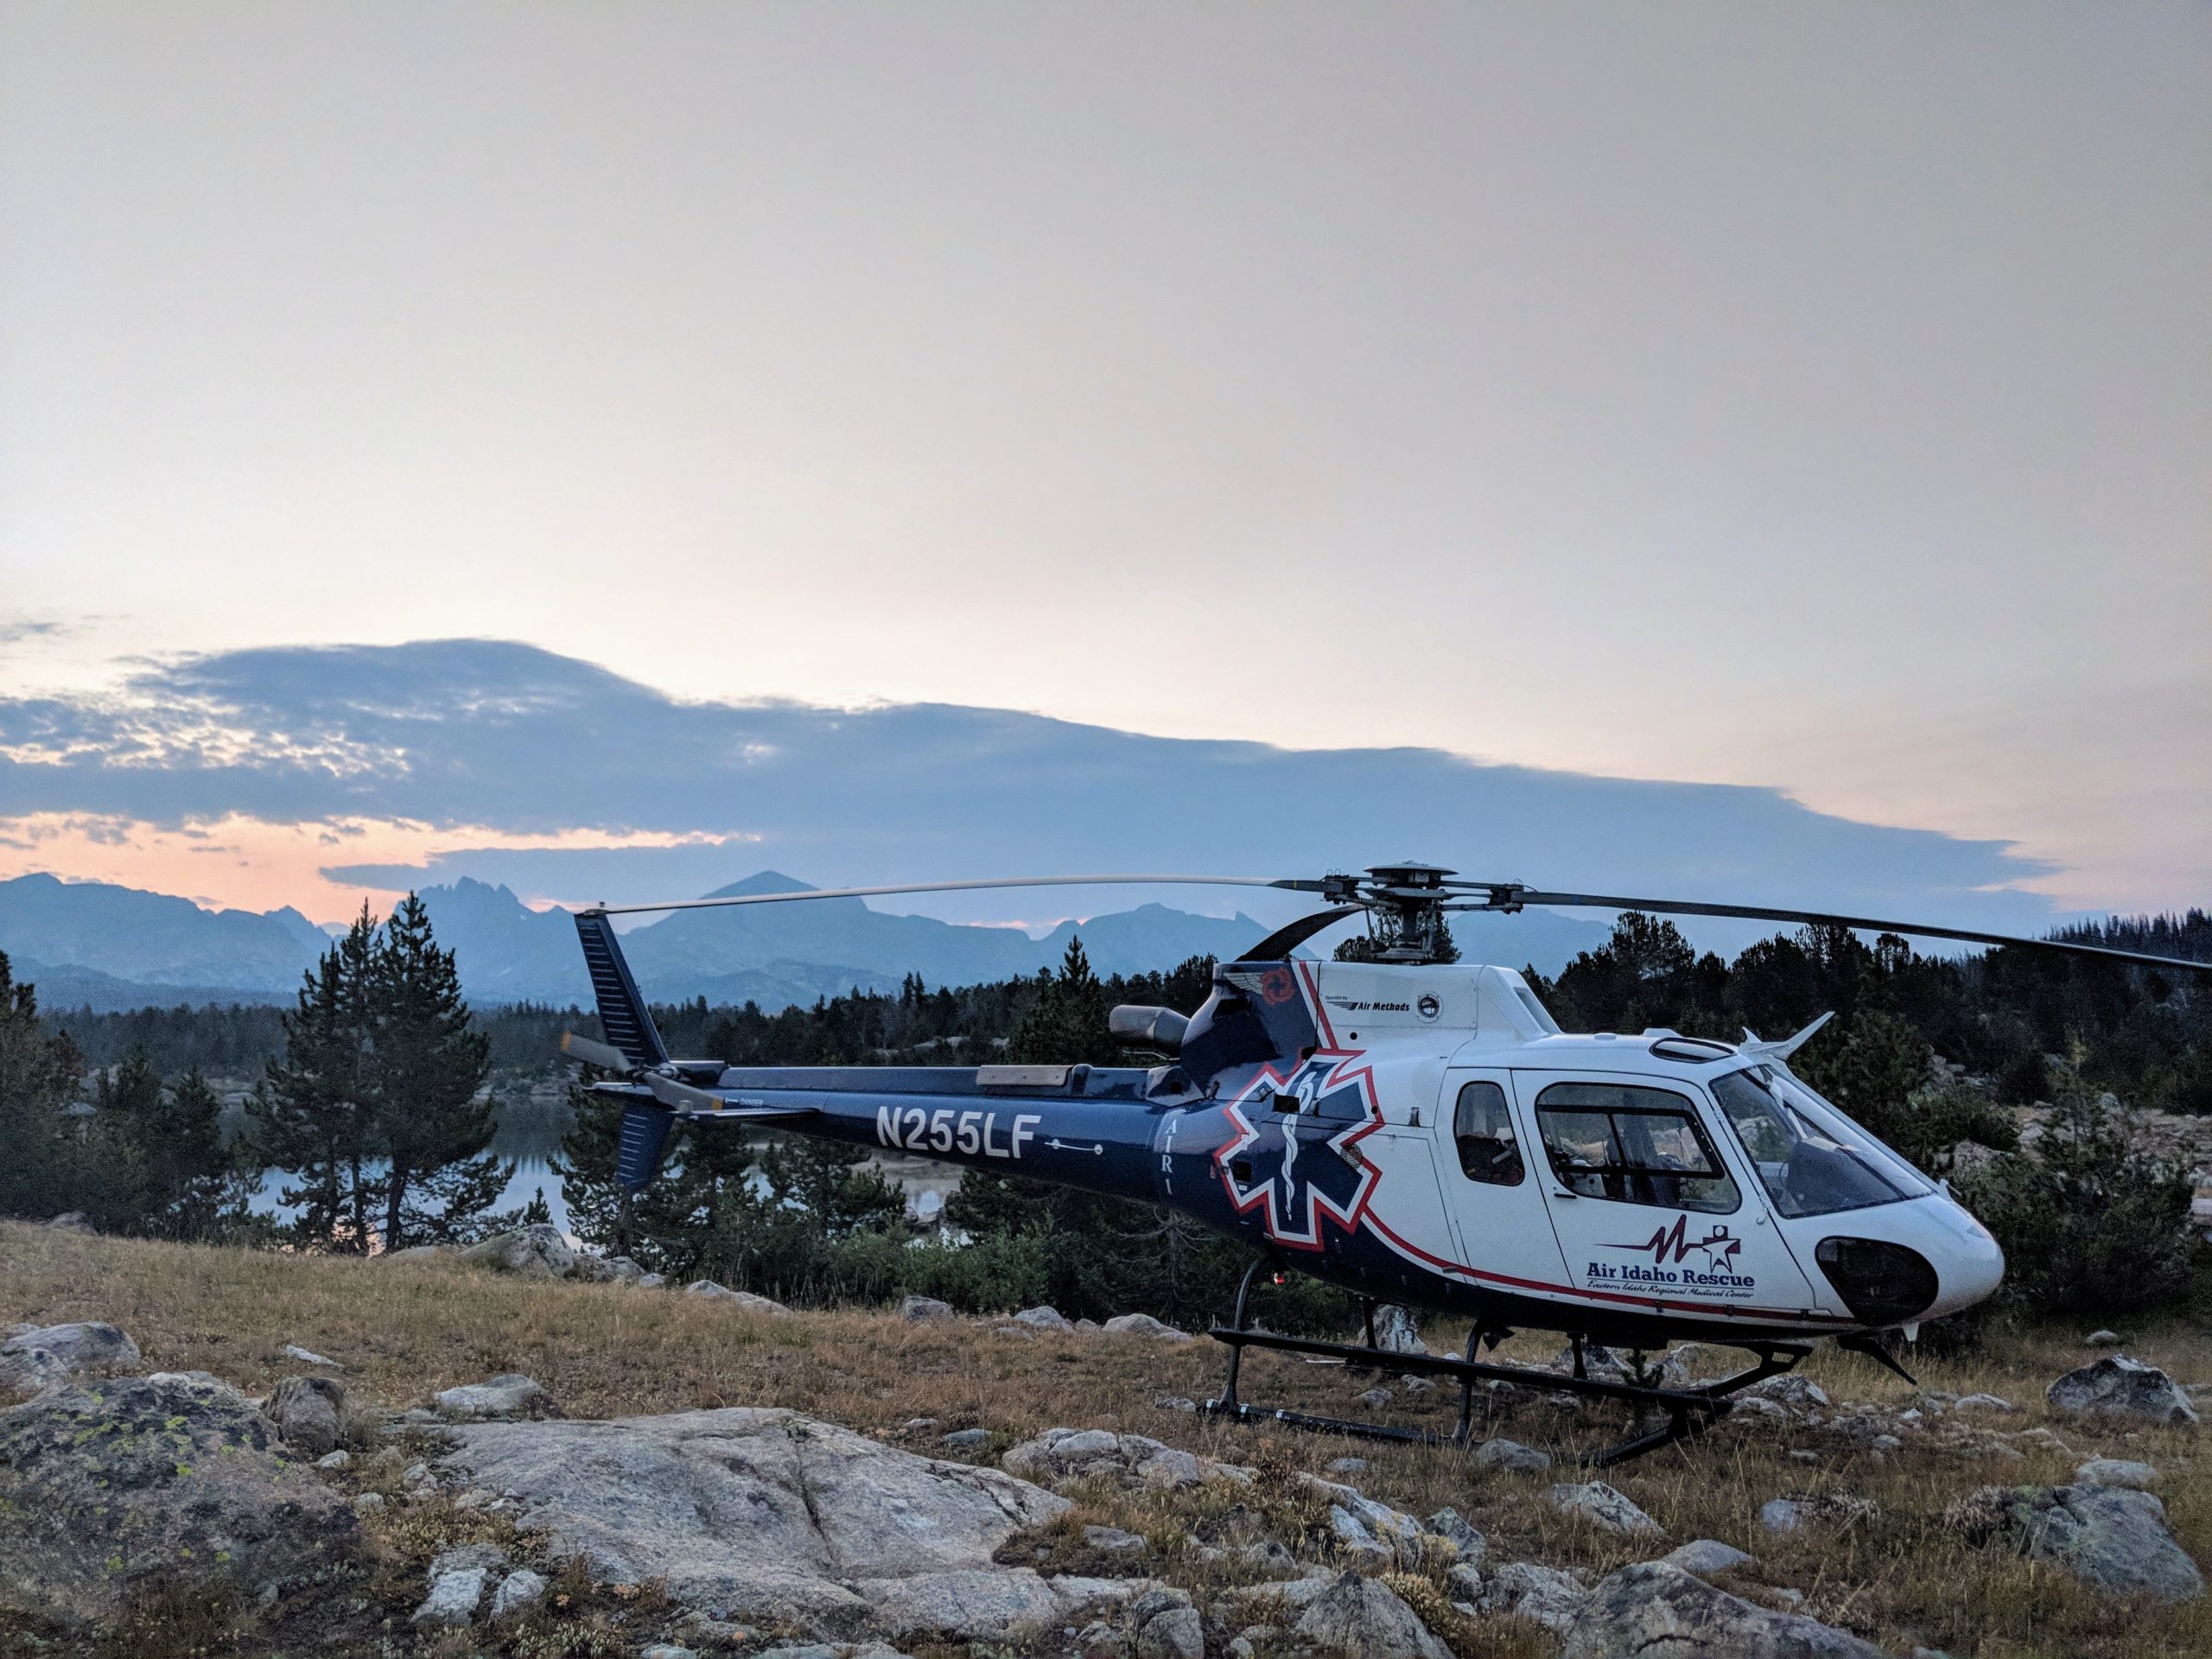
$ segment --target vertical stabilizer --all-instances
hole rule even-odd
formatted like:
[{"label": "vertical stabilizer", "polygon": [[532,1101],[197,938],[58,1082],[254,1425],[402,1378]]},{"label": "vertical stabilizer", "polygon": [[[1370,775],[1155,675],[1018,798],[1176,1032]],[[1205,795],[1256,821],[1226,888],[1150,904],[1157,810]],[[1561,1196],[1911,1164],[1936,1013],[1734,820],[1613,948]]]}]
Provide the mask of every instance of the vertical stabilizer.
[{"label": "vertical stabilizer", "polygon": [[609,919],[602,912],[585,911],[575,918],[596,1001],[605,1039],[641,1071],[665,1065],[668,1056],[621,952]]}]

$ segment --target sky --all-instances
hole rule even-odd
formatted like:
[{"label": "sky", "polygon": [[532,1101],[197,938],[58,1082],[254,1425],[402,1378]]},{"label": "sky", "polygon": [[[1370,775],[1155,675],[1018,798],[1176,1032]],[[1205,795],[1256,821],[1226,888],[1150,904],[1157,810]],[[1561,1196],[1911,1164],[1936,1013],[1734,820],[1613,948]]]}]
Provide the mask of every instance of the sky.
[{"label": "sky", "polygon": [[[15,4],[0,12],[0,875],[40,868],[328,918],[369,884],[460,865],[574,899],[578,882],[728,880],[772,861],[811,880],[895,880],[921,861],[1064,866],[1065,824],[1023,810],[1018,769],[910,841],[808,809],[807,786],[864,816],[823,734],[927,728],[917,752],[964,776],[988,734],[1017,728],[1058,768],[1117,731],[1155,739],[1212,803],[1236,745],[1301,758],[1268,772],[1267,834],[1071,776],[1092,852],[1140,868],[1166,858],[1515,856],[1531,880],[1594,885],[1618,871],[1807,905],[1859,891],[2021,919],[2202,902],[2212,891],[2212,10],[2202,6],[753,5]],[[433,792],[406,785],[389,733],[397,668],[457,728],[554,683],[551,708],[617,710],[543,752],[475,752]],[[698,762],[722,781],[671,806],[650,754],[593,750],[680,728],[741,744]],[[1422,817],[1531,778],[1552,816],[1506,823]],[[1663,799],[1707,817],[1662,836],[1620,804]],[[769,745],[782,781],[766,800],[741,743]],[[1363,817],[1314,804],[1344,786],[1382,793]]]}]

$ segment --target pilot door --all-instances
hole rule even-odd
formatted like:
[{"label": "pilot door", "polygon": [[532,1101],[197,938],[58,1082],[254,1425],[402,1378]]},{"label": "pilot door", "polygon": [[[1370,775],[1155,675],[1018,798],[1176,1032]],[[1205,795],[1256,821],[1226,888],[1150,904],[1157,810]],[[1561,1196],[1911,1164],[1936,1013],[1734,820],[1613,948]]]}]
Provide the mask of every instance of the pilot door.
[{"label": "pilot door", "polygon": [[1776,1229],[1758,1187],[1738,1179],[1700,1104],[1685,1091],[1602,1074],[1555,1075],[1516,1071],[1513,1078],[1525,1117],[1535,1132],[1537,1171],[1571,1287],[1619,1306],[1644,1305],[1713,1315],[1794,1313],[1812,1307],[1811,1289]]}]

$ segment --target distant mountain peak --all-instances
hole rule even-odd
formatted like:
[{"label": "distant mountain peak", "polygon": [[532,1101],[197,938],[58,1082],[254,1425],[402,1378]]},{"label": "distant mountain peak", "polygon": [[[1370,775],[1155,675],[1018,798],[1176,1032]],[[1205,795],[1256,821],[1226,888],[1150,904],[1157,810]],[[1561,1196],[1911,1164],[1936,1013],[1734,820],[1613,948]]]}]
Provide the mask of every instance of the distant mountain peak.
[{"label": "distant mountain peak", "polygon": [[777,893],[810,892],[817,890],[812,885],[773,870],[762,870],[735,882],[717,889],[704,896],[711,898],[721,898]]}]

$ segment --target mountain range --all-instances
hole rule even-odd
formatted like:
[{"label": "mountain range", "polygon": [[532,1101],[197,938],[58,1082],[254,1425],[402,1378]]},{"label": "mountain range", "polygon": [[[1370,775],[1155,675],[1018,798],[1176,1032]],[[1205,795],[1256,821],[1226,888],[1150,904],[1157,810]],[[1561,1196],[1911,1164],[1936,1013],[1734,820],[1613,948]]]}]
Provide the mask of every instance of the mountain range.
[{"label": "mountain range", "polygon": [[[624,950],[649,998],[785,1007],[853,988],[891,990],[910,972],[933,986],[1001,980],[1057,963],[1077,933],[1101,975],[1166,968],[1196,954],[1230,958],[1255,944],[1268,930],[1249,917],[1206,918],[1155,904],[1063,923],[1039,938],[1013,927],[961,924],[874,911],[855,898],[677,912],[625,932]],[[329,936],[297,911],[211,911],[180,897],[35,874],[0,882],[0,941],[18,979],[37,983],[43,1007],[111,1009],[188,1002],[289,1001]],[[454,951],[467,995],[480,1004],[588,1001],[590,992],[569,912],[530,909],[509,888],[467,878],[422,891],[440,942]],[[1466,956],[1536,965],[1548,973],[1605,937],[1604,924],[1535,911],[1516,918],[1462,918],[1458,932]],[[806,884],[766,870],[708,896],[804,890]]]}]

